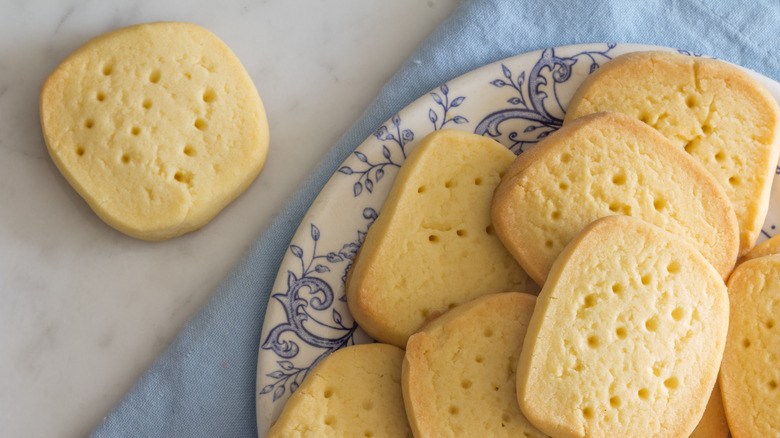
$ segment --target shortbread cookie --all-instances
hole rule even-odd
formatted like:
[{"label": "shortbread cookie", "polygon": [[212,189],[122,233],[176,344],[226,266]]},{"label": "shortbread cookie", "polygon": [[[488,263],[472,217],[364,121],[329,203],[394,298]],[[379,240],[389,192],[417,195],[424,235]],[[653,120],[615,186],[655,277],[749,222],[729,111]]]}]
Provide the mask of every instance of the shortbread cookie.
[{"label": "shortbread cookie", "polygon": [[379,216],[368,232],[347,280],[346,295],[349,308],[356,321],[373,339],[404,347],[408,338],[428,317],[484,294],[507,291],[538,292],[538,288],[505,249],[494,233],[489,214],[492,194],[502,175],[515,157],[510,151],[492,139],[461,131],[445,130],[431,133],[414,148],[401,168]]},{"label": "shortbread cookie", "polygon": [[731,433],[734,438],[780,436],[780,367],[778,363],[780,356],[780,255],[770,255],[747,261],[735,269],[728,282],[728,291],[731,304],[731,314],[726,347],[721,368],[720,381],[723,402]]},{"label": "shortbread cookie", "polygon": [[740,230],[740,256],[754,246],[767,213],[771,186],[780,152],[779,113],[778,105],[768,90],[742,70],[725,62],[706,58],[695,58],[671,52],[652,51],[631,53],[615,58],[591,74],[578,89],[567,110],[564,124],[584,115],[604,111],[618,111],[639,119],[658,130],[678,147],[683,148],[704,165],[725,189],[738,218]]},{"label": "shortbread cookie", "polygon": [[123,233],[145,240],[162,240],[200,229],[249,186],[263,168],[268,148],[268,127],[265,111],[251,78],[231,50],[211,32],[193,24],[164,22],[129,26],[91,39],[65,59],[43,84],[40,100],[40,112],[44,138],[52,160],[66,179],[102,220]]},{"label": "shortbread cookie", "polygon": [[533,311],[536,297],[528,294],[508,292],[483,296],[446,312],[409,338],[403,364],[402,385],[407,415],[415,437],[544,437],[520,412],[516,394],[516,368],[528,322]]},{"label": "shortbread cookie", "polygon": [[412,437],[405,413],[401,387],[401,370],[404,352],[397,347],[385,344],[374,343],[345,347],[324,358],[309,374],[298,389],[289,398],[280,416],[267,434],[267,438],[336,437],[356,436],[363,437]]},{"label": "shortbread cookie", "polygon": [[710,174],[694,159],[670,143],[660,134],[639,121],[618,113],[600,113],[581,118],[566,125],[517,158],[497,188],[492,206],[492,217],[497,234],[530,276],[541,285],[545,280],[553,262],[570,240],[594,219],[610,215],[624,215],[635,216],[691,241],[716,268],[725,279],[735,264],[739,240],[737,222],[724,191]]},{"label": "shortbread cookie", "polygon": [[753,259],[764,256],[776,254],[780,254],[780,235],[776,235],[753,248],[738,261],[741,263]]},{"label": "shortbread cookie", "polygon": [[677,236],[638,219],[624,216],[612,216],[595,221],[568,245],[555,263],[540,294],[527,331],[517,370],[517,389],[520,408],[532,424],[553,437],[685,437],[691,434],[702,416],[716,380],[726,338],[729,313],[729,302],[725,285],[719,274],[698,250]]}]

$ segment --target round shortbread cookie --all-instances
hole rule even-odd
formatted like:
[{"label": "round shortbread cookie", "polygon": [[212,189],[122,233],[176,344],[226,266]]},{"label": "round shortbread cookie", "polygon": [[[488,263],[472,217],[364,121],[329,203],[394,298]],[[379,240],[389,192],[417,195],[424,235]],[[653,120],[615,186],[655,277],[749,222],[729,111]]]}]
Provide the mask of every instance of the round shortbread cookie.
[{"label": "round shortbread cookie", "polygon": [[713,389],[724,349],[729,315],[729,303],[725,284],[716,270],[696,249],[674,235],[643,221],[625,216],[612,216],[595,221],[570,243],[555,263],[540,294],[528,327],[517,369],[517,389],[520,408],[532,424],[549,435],[559,437],[687,437],[700,421]]},{"label": "round shortbread cookie", "polygon": [[733,438],[750,437],[780,437],[780,368],[777,363],[780,358],[780,255],[769,255],[746,261],[735,269],[728,282],[728,290],[731,307],[728,336],[720,374],[720,383],[725,411]]},{"label": "round shortbread cookie", "polygon": [[728,195],[739,222],[740,234],[740,255],[745,254],[756,242],[768,210],[770,191],[780,152],[780,109],[769,91],[744,71],[723,61],[692,57],[670,52],[651,51],[626,54],[607,63],[590,75],[577,90],[567,109],[564,124],[584,115],[605,111],[622,112],[640,120],[656,129],[676,145],[698,160],[717,179]]},{"label": "round shortbread cookie", "polygon": [[288,399],[281,414],[265,437],[270,438],[329,437],[412,437],[405,413],[401,385],[401,370],[404,353],[400,348],[385,344],[374,343],[350,346],[336,351],[323,359],[307,376],[301,385]]},{"label": "round shortbread cookie", "polygon": [[506,292],[484,296],[458,306],[435,319],[409,338],[403,363],[402,384],[407,416],[415,437],[540,437],[545,436],[520,413],[516,393],[516,368],[527,326],[534,308],[536,297],[525,293]]},{"label": "round shortbread cookie", "polygon": [[131,25],[91,39],[66,58],[50,75],[43,86],[40,98],[40,114],[44,138],[50,155],[58,169],[101,219],[121,232],[140,239],[156,241],[170,238],[199,229],[248,187],[260,172],[266,160],[269,138],[265,111],[251,78],[231,50],[211,32],[194,24],[170,22]]},{"label": "round shortbread cookie", "polygon": [[637,217],[691,241],[726,279],[734,266],[739,243],[738,225],[728,199],[719,184],[698,162],[648,126],[620,113],[599,113],[580,118],[548,136],[533,148],[518,156],[497,188],[493,199],[491,215],[498,236],[528,274],[542,286],[552,264],[563,249],[586,225],[598,218],[617,214]]},{"label": "round shortbread cookie", "polygon": [[490,204],[494,189],[516,156],[506,148],[491,138],[456,130],[439,130],[427,135],[411,152],[402,166],[378,217],[368,232],[347,278],[346,297],[350,312],[361,327],[376,340],[404,348],[408,338],[429,318],[481,295],[509,291],[537,293],[539,289],[508,252],[495,234],[490,216]]}]

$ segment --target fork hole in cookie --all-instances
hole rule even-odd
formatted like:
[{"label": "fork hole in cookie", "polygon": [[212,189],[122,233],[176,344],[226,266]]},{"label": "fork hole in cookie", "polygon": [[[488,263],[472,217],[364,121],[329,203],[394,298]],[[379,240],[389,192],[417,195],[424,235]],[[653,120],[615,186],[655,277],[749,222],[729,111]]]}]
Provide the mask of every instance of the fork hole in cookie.
[{"label": "fork hole in cookie", "polygon": [[560,211],[553,211],[551,214],[551,218],[554,220],[558,220],[560,219],[561,215]]},{"label": "fork hole in cookie", "polygon": [[446,189],[447,188],[452,188],[454,185],[455,184],[451,181],[446,181],[444,185]]},{"label": "fork hole in cookie", "polygon": [[617,283],[616,283],[612,285],[611,289],[614,294],[618,294],[622,292],[623,288],[621,284]]},{"label": "fork hole in cookie", "polygon": [[778,383],[776,382],[778,381],[772,380],[768,382],[768,386],[770,390],[776,390],[778,387]]},{"label": "fork hole in cookie", "polygon": [[701,128],[703,133],[708,135],[711,134],[713,129],[711,125],[706,123],[701,126]]},{"label": "fork hole in cookie", "polygon": [[616,396],[614,396],[609,399],[610,406],[613,408],[619,408],[621,405],[621,401],[620,397]]},{"label": "fork hole in cookie", "polygon": [[650,285],[652,278],[650,274],[647,274],[641,277],[641,283],[646,286]]},{"label": "fork hole in cookie", "polygon": [[147,98],[144,98],[142,102],[142,107],[145,109],[149,109],[152,107],[152,103],[151,99]]},{"label": "fork hole in cookie", "polygon": [[695,147],[695,143],[692,141],[690,141],[685,144],[684,149],[686,152],[691,153],[693,152]]},{"label": "fork hole in cookie", "polygon": [[594,412],[592,408],[590,407],[586,407],[582,409],[582,411],[583,417],[586,419],[590,419],[594,418]]},{"label": "fork hole in cookie", "polygon": [[729,178],[728,181],[731,186],[737,186],[741,184],[741,181],[739,177],[735,175]]},{"label": "fork hole in cookie", "polygon": [[127,154],[123,154],[121,157],[121,162],[124,164],[128,164],[130,161],[130,156]]},{"label": "fork hole in cookie", "polygon": [[477,177],[474,181],[474,184],[478,186],[482,185],[483,181],[482,178]]},{"label": "fork hole in cookie", "polygon": [[679,380],[675,377],[669,377],[671,378],[667,378],[664,382],[664,386],[668,389],[673,390],[678,388],[679,386]]},{"label": "fork hole in cookie", "polygon": [[102,102],[104,101],[106,97],[104,93],[100,91],[99,90],[96,94],[96,100],[100,102]]},{"label": "fork hole in cookie", "polygon": [[624,327],[618,327],[616,330],[616,336],[620,339],[625,339],[627,336],[627,329]]},{"label": "fork hole in cookie", "polygon": [[554,245],[553,241],[551,240],[546,240],[545,243],[545,247],[551,249]]},{"label": "fork hole in cookie", "polygon": [[433,235],[433,234],[428,236],[428,240],[432,243],[436,243],[439,241],[439,237],[437,235]]},{"label": "fork hole in cookie", "polygon": [[85,128],[90,129],[94,126],[94,120],[90,118],[91,119],[86,119],[84,123]]},{"label": "fork hole in cookie", "polygon": [[373,437],[373,432],[369,430],[365,430],[367,431],[364,431],[364,437]]},{"label": "fork hole in cookie", "polygon": [[459,412],[459,407],[454,405],[453,405],[449,407],[448,412],[452,415],[457,415]]},{"label": "fork hole in cookie", "polygon": [[456,230],[456,235],[460,237],[464,237],[467,235],[467,231],[464,229],[460,229]]},{"label": "fork hole in cookie", "polygon": [[672,260],[667,266],[667,270],[670,274],[674,274],[679,273],[681,269],[681,265],[679,261],[675,260]]},{"label": "fork hole in cookie", "polygon": [[615,174],[612,179],[612,183],[615,185],[623,185],[626,183],[627,179],[625,174],[621,173],[617,174]]},{"label": "fork hole in cookie", "polygon": [[600,345],[600,341],[599,337],[595,335],[592,335],[587,338],[587,343],[590,348],[598,348]]},{"label": "fork hole in cookie", "polygon": [[461,381],[461,386],[463,389],[467,389],[471,388],[472,384],[471,380],[465,379]]},{"label": "fork hole in cookie", "polygon": [[562,163],[566,163],[570,162],[572,157],[571,156],[569,153],[564,153],[561,157],[560,159]]},{"label": "fork hole in cookie", "polygon": [[324,422],[325,425],[330,426],[334,425],[336,420],[335,417],[335,416],[330,415],[325,417]]},{"label": "fork hole in cookie", "polygon": [[138,136],[141,132],[141,131],[140,127],[136,126],[133,126],[130,131],[131,135],[136,136]]},{"label": "fork hole in cookie", "polygon": [[714,156],[716,162],[720,163],[724,162],[726,158],[726,154],[722,151],[718,151]]},{"label": "fork hole in cookie", "polygon": [[113,70],[113,63],[109,62],[105,63],[104,63],[102,67],[101,72],[104,76],[108,76],[112,74]]},{"label": "fork hole in cookie", "polygon": [[332,388],[326,388],[323,393],[323,397],[327,399],[333,396],[333,392]]},{"label": "fork hole in cookie", "polygon": [[197,117],[194,123],[195,128],[201,131],[205,131],[206,130],[208,125],[206,120],[202,118],[198,118]]},{"label": "fork hole in cookie", "polygon": [[560,182],[559,185],[559,189],[563,191],[564,191],[568,190],[569,186],[566,182]]},{"label": "fork hole in cookie", "polygon": [[488,225],[485,229],[486,234],[491,236],[494,234],[494,230],[492,225]]},{"label": "fork hole in cookie", "polygon": [[190,157],[194,157],[196,154],[195,149],[189,145],[185,145],[183,149],[184,156],[185,155]]},{"label": "fork hole in cookie", "polygon": [[486,338],[492,337],[494,333],[492,329],[493,328],[488,327],[487,329],[486,327],[483,333]]},{"label": "fork hole in cookie", "polygon": [[649,400],[650,396],[650,393],[648,389],[646,388],[640,388],[637,393],[638,397],[642,400]]},{"label": "fork hole in cookie", "polygon": [[681,307],[676,307],[671,313],[673,320],[678,321],[682,320],[684,316],[685,312],[683,308]]},{"label": "fork hole in cookie", "polygon": [[687,107],[691,109],[695,107],[696,105],[696,97],[693,95],[688,95],[685,102]]},{"label": "fork hole in cookie", "polygon": [[771,329],[775,326],[775,322],[773,319],[769,319],[765,324],[765,326],[767,329]]},{"label": "fork hole in cookie", "polygon": [[368,411],[369,410],[373,409],[374,406],[373,405],[372,401],[368,400],[365,400],[362,405],[363,409]]},{"label": "fork hole in cookie", "polygon": [[216,99],[216,94],[211,88],[205,90],[202,96],[203,101],[207,103],[211,103],[215,101]]},{"label": "fork hole in cookie", "polygon": [[750,340],[751,339],[746,338],[744,340],[743,338],[742,344],[744,348],[749,348],[752,344]]},{"label": "fork hole in cookie", "polygon": [[160,81],[161,77],[161,72],[159,69],[155,69],[150,73],[149,77],[149,81],[152,83],[157,83]]},{"label": "fork hole in cookie", "polygon": [[584,299],[584,307],[586,308],[590,308],[594,306],[595,306],[597,300],[595,295],[593,294],[588,294]]},{"label": "fork hole in cookie", "polygon": [[659,323],[657,317],[653,317],[646,320],[645,325],[646,329],[651,332],[653,332],[657,331],[659,327]]},{"label": "fork hole in cookie", "polygon": [[475,362],[480,363],[482,363],[484,361],[484,357],[480,355],[476,355],[478,356],[475,356]]},{"label": "fork hole in cookie", "polygon": [[76,148],[76,152],[77,156],[81,157],[82,156],[85,154],[85,150],[83,147],[79,146]]},{"label": "fork hole in cookie", "polygon": [[660,211],[664,209],[667,205],[667,201],[665,199],[661,198],[657,198],[653,200],[653,206],[656,211]]}]

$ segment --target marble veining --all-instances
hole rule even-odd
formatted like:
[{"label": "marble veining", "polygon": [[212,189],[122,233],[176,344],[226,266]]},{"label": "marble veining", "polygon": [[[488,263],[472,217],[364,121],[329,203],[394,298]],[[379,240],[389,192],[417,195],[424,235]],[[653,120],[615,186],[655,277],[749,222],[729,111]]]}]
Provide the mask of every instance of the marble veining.
[{"label": "marble veining", "polygon": [[[0,435],[12,437],[80,437],[90,432],[158,355],[168,346],[187,319],[200,308],[327,150],[360,115],[392,73],[455,7],[457,0],[348,1],[311,2],[306,0],[232,1],[196,4],[182,0],[169,1],[133,0],[124,3],[38,0],[23,2],[0,0],[0,289]],[[189,21],[209,28],[233,49],[253,78],[268,112],[272,141],[266,168],[251,187],[207,226],[194,233],[167,242],[149,243],[126,237],[104,224],[65,182],[48,157],[39,128],[38,99],[42,82],[65,56],[89,38],[124,25],[161,20]],[[401,26],[376,26],[378,16],[384,23],[405,23]]]}]

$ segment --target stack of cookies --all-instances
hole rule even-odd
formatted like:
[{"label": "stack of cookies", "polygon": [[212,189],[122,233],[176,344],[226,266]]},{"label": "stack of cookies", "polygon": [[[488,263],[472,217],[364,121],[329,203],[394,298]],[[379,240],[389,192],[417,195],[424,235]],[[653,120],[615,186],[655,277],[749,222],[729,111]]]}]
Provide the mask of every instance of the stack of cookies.
[{"label": "stack of cookies", "polygon": [[[341,436],[712,437],[775,436],[780,433],[780,373],[776,365],[780,352],[780,240],[773,239],[753,249],[768,208],[768,196],[780,152],[778,106],[769,93],[741,70],[722,62],[662,52],[641,52],[618,57],[592,74],[575,94],[563,127],[517,158],[507,156],[494,141],[463,132],[437,131],[422,141],[405,162],[379,217],[369,232],[347,279],[347,303],[357,322],[380,344],[344,348],[352,354],[351,367],[337,373],[328,358],[315,368],[289,402],[270,436]],[[382,408],[380,426],[363,411]],[[328,385],[344,389],[338,403]]]}]

